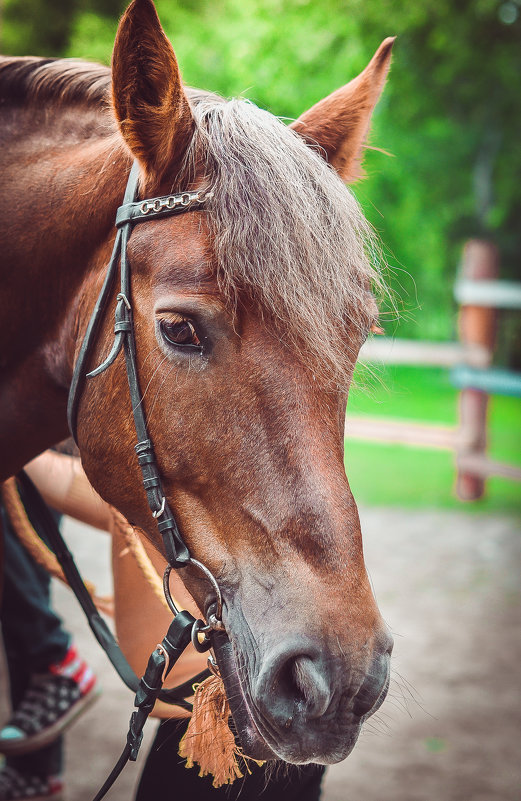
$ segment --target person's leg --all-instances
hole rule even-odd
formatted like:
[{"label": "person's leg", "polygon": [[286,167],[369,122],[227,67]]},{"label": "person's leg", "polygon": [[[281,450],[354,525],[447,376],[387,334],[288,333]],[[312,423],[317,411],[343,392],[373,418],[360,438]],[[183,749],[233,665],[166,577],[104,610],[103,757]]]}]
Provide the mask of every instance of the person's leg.
[{"label": "person's leg", "polygon": [[[49,576],[29,556],[4,518],[3,527],[5,535],[4,570],[5,580],[1,611],[3,637],[9,675],[12,708],[16,710],[23,701],[27,693],[34,671],[46,670],[51,663],[65,659],[70,643],[69,635],[63,630],[60,620],[49,607]],[[19,791],[51,793],[51,797],[58,798],[61,792],[61,784],[58,778],[63,769],[63,738],[59,735],[47,746],[31,753],[15,756],[7,756],[0,777],[0,800],[14,798]]]},{"label": "person's leg", "polygon": [[[60,734],[50,745],[32,752],[16,756],[6,756],[5,764],[24,776],[37,776],[43,778],[50,776],[59,776],[63,770],[63,738]],[[12,649],[7,659],[10,682],[10,691],[12,708],[16,710],[24,700],[30,684],[31,675],[27,661],[14,657]]]},{"label": "person's leg", "polygon": [[316,801],[320,798],[321,782],[325,770],[323,766],[309,765],[299,767],[274,763],[265,763],[262,767],[250,762],[251,774],[246,773],[242,779],[238,779],[231,785],[225,785],[217,789],[212,787],[212,779],[208,777],[198,777],[198,767],[187,769],[184,760],[177,755],[180,740],[186,729],[187,721],[170,719],[160,724],[146,760],[136,795],[135,801],[149,801],[153,798],[163,797],[167,794],[181,798],[193,798],[199,801],[251,801]]},{"label": "person's leg", "polygon": [[[4,535],[4,590],[1,611],[2,628],[7,656],[17,663],[23,662],[26,667],[23,672],[27,675],[47,670],[49,665],[61,662],[66,656],[70,643],[70,636],[63,628],[61,619],[51,610],[49,593],[50,579],[46,571],[35,562],[20,542],[6,518],[2,508]],[[13,692],[17,692],[16,685]]]},{"label": "person's leg", "polygon": [[0,732],[0,751],[7,755],[5,765],[0,774],[0,801],[34,796],[55,799],[61,798],[62,785],[60,777],[63,769],[63,740],[61,733],[95,697],[95,678],[90,669],[79,657],[60,619],[50,607],[50,576],[29,556],[4,516],[5,548],[5,582],[1,614],[3,636],[10,677],[10,686],[13,715]]},{"label": "person's leg", "polygon": [[43,780],[51,777],[55,778],[60,776],[63,772],[63,736],[59,735],[50,745],[32,752],[18,756],[9,756],[5,758],[5,765],[9,766],[23,776],[36,776]]}]

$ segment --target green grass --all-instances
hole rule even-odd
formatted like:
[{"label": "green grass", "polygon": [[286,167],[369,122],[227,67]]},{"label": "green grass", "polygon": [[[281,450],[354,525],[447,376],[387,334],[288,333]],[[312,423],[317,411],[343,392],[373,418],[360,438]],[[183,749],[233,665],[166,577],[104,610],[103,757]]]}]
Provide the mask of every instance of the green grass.
[{"label": "green grass", "polygon": [[450,383],[449,371],[441,368],[395,367],[380,367],[359,365],[355,373],[354,384],[351,389],[348,409],[351,414],[376,415],[400,419],[413,420],[451,425],[457,423],[456,391]]},{"label": "green grass", "polygon": [[[345,446],[347,474],[355,497],[360,504],[420,507],[438,507],[461,508],[471,512],[503,512],[521,515],[521,484],[499,478],[492,478],[487,481],[485,497],[479,501],[465,504],[458,500],[454,493],[454,456],[452,452],[349,440]],[[457,421],[457,391],[450,384],[449,372],[442,368],[395,367],[380,368],[371,375],[364,366],[358,369],[350,396],[348,407],[349,414],[379,416],[453,426]],[[521,400],[509,397],[493,396],[489,409],[489,454],[493,459],[521,466]]]}]

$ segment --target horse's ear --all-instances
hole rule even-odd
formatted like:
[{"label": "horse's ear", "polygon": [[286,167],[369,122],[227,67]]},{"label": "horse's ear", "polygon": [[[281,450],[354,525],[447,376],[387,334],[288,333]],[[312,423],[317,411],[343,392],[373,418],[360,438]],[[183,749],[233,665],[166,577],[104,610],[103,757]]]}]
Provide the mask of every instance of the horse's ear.
[{"label": "horse's ear", "polygon": [[193,119],[183,87],[175,53],[162,28],[152,0],[134,0],[121,19],[116,38],[112,60],[112,88],[114,108],[121,132],[132,153],[140,162],[148,178],[160,180],[164,176],[174,173],[192,137],[193,129]]},{"label": "horse's ear", "polygon": [[312,107],[290,126],[311,145],[320,147],[329,162],[336,170],[344,181],[349,182],[355,180],[361,176],[362,151],[369,127],[371,115],[383,89],[390,64],[391,52],[395,37],[390,37],[383,42],[366,68],[359,76]]}]

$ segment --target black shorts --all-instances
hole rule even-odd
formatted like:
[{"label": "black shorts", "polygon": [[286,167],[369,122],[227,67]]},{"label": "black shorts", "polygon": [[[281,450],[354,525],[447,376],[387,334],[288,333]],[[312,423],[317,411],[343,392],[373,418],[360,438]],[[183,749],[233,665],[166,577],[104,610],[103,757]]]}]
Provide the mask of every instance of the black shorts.
[{"label": "black shorts", "polygon": [[161,798],[183,801],[265,801],[318,801],[325,767],[318,765],[295,766],[282,763],[269,762],[260,767],[253,763],[251,767],[252,772],[237,780],[231,785],[224,785],[217,789],[212,787],[212,779],[207,776],[199,779],[197,766],[187,769],[184,760],[178,756],[178,747],[187,725],[187,721],[171,719],[161,722],[147,758],[136,795],[136,801],[155,801]]}]

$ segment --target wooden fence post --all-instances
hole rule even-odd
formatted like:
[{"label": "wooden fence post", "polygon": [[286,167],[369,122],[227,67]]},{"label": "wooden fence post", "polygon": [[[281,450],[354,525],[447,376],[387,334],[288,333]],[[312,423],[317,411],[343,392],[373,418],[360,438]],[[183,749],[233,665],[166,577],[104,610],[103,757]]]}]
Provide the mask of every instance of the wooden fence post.
[{"label": "wooden fence post", "polygon": [[[457,468],[456,489],[457,495],[463,500],[474,500],[483,496],[486,479],[458,466],[459,457],[478,456],[484,455],[487,443],[487,418],[488,396],[485,392],[471,388],[466,388],[461,391],[459,399],[459,425],[457,439],[456,468]],[[492,307],[465,305],[460,308],[458,324],[459,337],[463,345],[480,345],[489,351],[491,361],[496,337],[497,311]],[[497,247],[491,242],[479,240],[469,240],[464,248],[461,270],[461,278],[468,281],[493,280],[499,276],[499,253]]]}]

